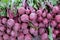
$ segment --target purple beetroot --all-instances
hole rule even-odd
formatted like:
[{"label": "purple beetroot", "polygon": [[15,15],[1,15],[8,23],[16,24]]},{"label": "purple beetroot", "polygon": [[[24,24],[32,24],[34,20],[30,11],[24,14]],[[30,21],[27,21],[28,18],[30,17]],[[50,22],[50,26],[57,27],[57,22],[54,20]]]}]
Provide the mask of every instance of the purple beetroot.
[{"label": "purple beetroot", "polygon": [[3,18],[2,21],[3,24],[6,24],[7,20],[7,18]]},{"label": "purple beetroot", "polygon": [[24,34],[22,33],[20,33],[17,39],[20,40],[24,40]]},{"label": "purple beetroot", "polygon": [[37,18],[37,14],[35,13],[31,13],[29,17],[30,17],[30,20],[36,20]]},{"label": "purple beetroot", "polygon": [[21,7],[19,8],[18,9],[19,16],[20,15],[25,13],[25,8],[24,7]]},{"label": "purple beetroot", "polygon": [[21,17],[21,21],[24,22],[28,22],[29,20],[29,16],[27,14],[23,14]]},{"label": "purple beetroot", "polygon": [[13,30],[18,31],[20,29],[21,25],[19,23],[15,23],[14,28],[13,26]]},{"label": "purple beetroot", "polygon": [[59,22],[60,22],[60,15],[56,15],[55,18],[56,21]]},{"label": "purple beetroot", "polygon": [[10,27],[14,26],[15,23],[13,19],[8,19],[7,23],[7,27],[12,28]]}]

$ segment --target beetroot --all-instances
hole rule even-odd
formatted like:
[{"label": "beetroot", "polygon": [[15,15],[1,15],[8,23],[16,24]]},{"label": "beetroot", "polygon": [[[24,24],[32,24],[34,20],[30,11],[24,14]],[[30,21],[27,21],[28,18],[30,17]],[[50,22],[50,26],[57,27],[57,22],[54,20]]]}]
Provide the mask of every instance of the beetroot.
[{"label": "beetroot", "polygon": [[32,40],[32,38],[30,34],[26,34],[25,36],[25,40]]},{"label": "beetroot", "polygon": [[13,37],[17,37],[18,34],[16,33],[18,32],[12,31],[11,32],[11,36]]},{"label": "beetroot", "polygon": [[40,9],[41,10],[37,10],[37,15],[40,16],[42,15],[42,10]]},{"label": "beetroot", "polygon": [[8,33],[6,34],[10,34],[11,33],[11,29],[7,28],[6,32]]},{"label": "beetroot", "polygon": [[41,23],[39,23],[39,27],[41,28],[45,27],[45,24]]},{"label": "beetroot", "polygon": [[20,33],[19,37],[18,35],[18,40],[24,40],[24,34],[22,33]]},{"label": "beetroot", "polygon": [[55,39],[56,38],[56,34],[52,34],[53,38]]},{"label": "beetroot", "polygon": [[[47,40],[48,39],[48,35],[49,34],[45,33],[41,35],[41,40]],[[44,36],[45,36],[45,37],[44,38]]]},{"label": "beetroot", "polygon": [[29,16],[25,14],[24,13],[21,17],[21,21],[24,22],[28,22],[29,20]]},{"label": "beetroot", "polygon": [[42,35],[44,32],[45,34],[45,29],[44,28],[40,28],[39,30],[39,34]]},{"label": "beetroot", "polygon": [[28,24],[26,23],[22,23],[21,27],[22,29],[26,29],[28,26]]},{"label": "beetroot", "polygon": [[14,28],[13,26],[13,30],[18,31],[20,28],[21,27],[19,23],[15,23]]},{"label": "beetroot", "polygon": [[3,18],[2,21],[3,24],[6,24],[7,20],[6,18]]},{"label": "beetroot", "polygon": [[39,21],[37,22],[39,22],[43,21],[43,17],[41,16],[39,16],[37,20]]},{"label": "beetroot", "polygon": [[0,31],[5,31],[5,27],[6,26],[2,25],[1,24]]},{"label": "beetroot", "polygon": [[51,14],[49,13],[48,12],[47,17],[48,19],[52,19],[53,18]]},{"label": "beetroot", "polygon": [[28,34],[29,32],[29,30],[27,28],[23,30],[24,35],[25,34]]},{"label": "beetroot", "polygon": [[54,13],[58,13],[59,11],[59,7],[58,6],[54,6],[52,12]]},{"label": "beetroot", "polygon": [[25,8],[24,7],[21,7],[19,8],[18,9],[19,16],[20,15],[25,13]]},{"label": "beetroot", "polygon": [[[32,1],[28,0],[20,0],[16,1],[16,4],[15,1],[12,0],[14,3],[10,5],[9,3],[8,7],[10,8],[7,8],[7,5],[5,8],[1,9],[1,13],[3,11],[3,13],[7,13],[7,15],[5,16],[0,16],[0,36],[0,40],[50,40],[50,37],[54,38],[52,39],[55,40],[59,37],[60,39],[60,34],[59,36],[60,32],[60,6],[58,5],[54,6],[49,3],[51,2],[46,2],[44,1],[42,6],[41,3],[38,2],[40,1],[30,0]],[[17,5],[19,8],[17,10]],[[21,5],[22,2],[22,7]],[[12,8],[14,9],[9,9]],[[18,5],[17,4],[18,2]],[[44,4],[45,3],[47,4]],[[43,6],[45,7],[42,7]],[[5,10],[6,9],[8,10]],[[3,14],[0,14],[1,15]]]},{"label": "beetroot", "polygon": [[30,20],[36,20],[37,18],[37,14],[35,13],[31,13],[30,16]]},{"label": "beetroot", "polygon": [[59,34],[59,31],[58,30],[54,30],[54,34],[57,35]]},{"label": "beetroot", "polygon": [[51,21],[51,26],[54,27],[57,25],[57,22],[54,20]]},{"label": "beetroot", "polygon": [[4,34],[3,37],[4,40],[9,40],[9,35],[8,34]]},{"label": "beetroot", "polygon": [[7,27],[11,28],[15,23],[13,19],[9,19],[7,22]]},{"label": "beetroot", "polygon": [[60,15],[56,15],[55,18],[56,21],[59,22],[60,22]]},{"label": "beetroot", "polygon": [[43,21],[44,24],[48,24],[49,21],[46,17]]},{"label": "beetroot", "polygon": [[32,36],[37,36],[38,35],[38,31],[36,30],[34,29],[36,28],[30,28],[30,33],[34,35]]}]

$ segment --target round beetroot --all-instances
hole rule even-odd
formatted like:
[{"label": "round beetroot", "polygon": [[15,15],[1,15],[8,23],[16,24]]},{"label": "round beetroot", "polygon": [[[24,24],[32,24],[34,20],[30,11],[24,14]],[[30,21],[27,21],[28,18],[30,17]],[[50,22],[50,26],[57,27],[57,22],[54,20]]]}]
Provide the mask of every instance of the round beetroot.
[{"label": "round beetroot", "polygon": [[13,19],[8,19],[7,23],[7,27],[11,28],[15,23]]},{"label": "round beetroot", "polygon": [[59,30],[55,30],[53,31],[55,35],[59,34]]},{"label": "round beetroot", "polygon": [[37,18],[37,14],[35,13],[31,13],[30,16],[30,20],[36,20]]},{"label": "round beetroot", "polygon": [[14,28],[13,26],[13,30],[18,31],[20,28],[21,27],[19,23],[15,23]]},{"label": "round beetroot", "polygon": [[47,15],[46,11],[45,13],[44,11],[42,14],[42,17],[46,17]]},{"label": "round beetroot", "polygon": [[10,34],[11,33],[11,29],[7,28],[6,32],[8,33],[6,34]]},{"label": "round beetroot", "polygon": [[45,27],[45,24],[43,23],[39,23],[39,27],[41,28]]},{"label": "round beetroot", "polygon": [[22,29],[26,29],[28,26],[28,24],[26,23],[22,23],[21,27]]},{"label": "round beetroot", "polygon": [[[45,33],[41,35],[41,40],[47,40],[48,39],[48,35],[49,34]],[[44,38],[44,36],[45,36],[45,37]]]},{"label": "round beetroot", "polygon": [[59,7],[58,6],[54,6],[52,12],[54,13],[58,13],[59,11]]},{"label": "round beetroot", "polygon": [[47,18],[46,17],[43,21],[44,24],[48,24],[48,22],[49,22]]},{"label": "round beetroot", "polygon": [[27,28],[23,30],[24,35],[25,34],[28,34],[29,32],[29,28],[28,30]]},{"label": "round beetroot", "polygon": [[39,16],[37,20],[39,21],[37,22],[39,22],[43,21],[43,17],[41,16]]},{"label": "round beetroot", "polygon": [[22,33],[20,33],[17,39],[20,40],[24,40],[24,34]]},{"label": "round beetroot", "polygon": [[51,21],[51,26],[54,27],[57,25],[57,22],[54,20]]},{"label": "round beetroot", "polygon": [[32,40],[32,38],[30,34],[26,34],[25,36],[25,40]]},{"label": "round beetroot", "polygon": [[24,7],[21,7],[19,8],[18,9],[19,16],[20,15],[25,13],[25,8]]},{"label": "round beetroot", "polygon": [[8,34],[4,34],[3,37],[4,40],[9,40],[9,35]]},{"label": "round beetroot", "polygon": [[11,33],[12,38],[13,37],[17,37],[18,36],[17,32],[16,32],[12,30]]},{"label": "round beetroot", "polygon": [[40,16],[42,15],[42,10],[40,9],[41,10],[37,10],[37,15]]},{"label": "round beetroot", "polygon": [[29,20],[29,16],[27,14],[23,14],[21,17],[21,21],[24,22],[28,22]]},{"label": "round beetroot", "polygon": [[2,21],[3,24],[6,24],[7,20],[6,18],[3,18]]},{"label": "round beetroot", "polygon": [[48,12],[47,17],[48,19],[52,19],[52,15],[49,13]]},{"label": "round beetroot", "polygon": [[60,15],[56,15],[55,18],[56,21],[59,22],[60,22]]},{"label": "round beetroot", "polygon": [[0,31],[5,31],[5,29],[6,29],[4,25],[3,25],[0,27]]},{"label": "round beetroot", "polygon": [[46,30],[44,28],[40,28],[39,30],[39,34],[42,35],[44,33],[45,33]]},{"label": "round beetroot", "polygon": [[56,37],[56,34],[53,33],[52,36],[55,40]]}]

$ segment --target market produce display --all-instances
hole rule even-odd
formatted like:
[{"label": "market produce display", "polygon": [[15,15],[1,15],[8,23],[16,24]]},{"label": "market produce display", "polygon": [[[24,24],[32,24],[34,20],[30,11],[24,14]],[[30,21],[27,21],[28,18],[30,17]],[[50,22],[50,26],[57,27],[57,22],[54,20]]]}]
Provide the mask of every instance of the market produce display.
[{"label": "market produce display", "polygon": [[[59,3],[56,5],[49,4],[48,2],[44,2],[45,7],[42,7],[42,6],[39,1],[37,1],[33,0],[34,1],[26,0],[20,1],[22,0],[18,1],[17,0],[14,5],[14,2],[14,1],[8,5],[4,8],[2,9],[0,6],[1,10],[0,8],[0,40],[60,40],[60,4]],[[20,6],[18,8],[16,7],[17,3],[18,2],[20,2]],[[1,16],[2,12],[1,11],[3,11],[6,15],[5,16]]]}]

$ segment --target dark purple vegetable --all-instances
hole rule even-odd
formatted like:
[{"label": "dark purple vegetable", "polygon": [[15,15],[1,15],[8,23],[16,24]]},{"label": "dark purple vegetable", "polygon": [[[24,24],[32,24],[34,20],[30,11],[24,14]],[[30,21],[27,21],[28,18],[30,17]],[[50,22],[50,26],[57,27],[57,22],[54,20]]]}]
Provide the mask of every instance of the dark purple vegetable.
[{"label": "dark purple vegetable", "polygon": [[7,27],[11,28],[15,23],[13,19],[8,19],[7,23]]},{"label": "dark purple vegetable", "polygon": [[20,7],[19,9],[18,7],[18,11],[19,15],[24,14],[25,14],[26,9],[24,7]]},{"label": "dark purple vegetable", "polygon": [[56,21],[59,22],[60,22],[60,15],[56,15],[55,18]]},{"label": "dark purple vegetable", "polygon": [[35,13],[31,13],[29,17],[30,17],[30,20],[36,20],[37,18],[37,14]]},{"label": "dark purple vegetable", "polygon": [[29,16],[27,14],[23,14],[21,17],[21,21],[24,22],[28,22],[29,20]]}]

